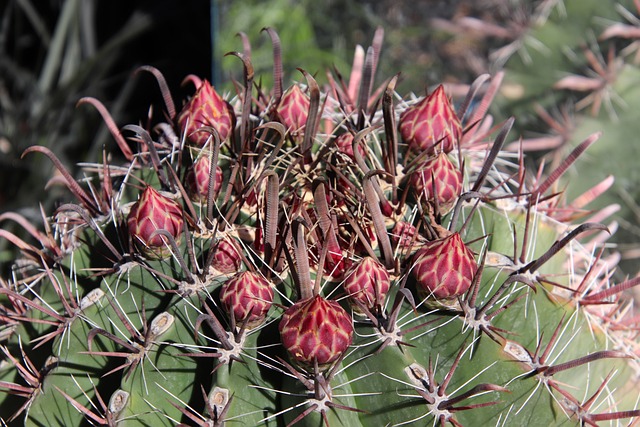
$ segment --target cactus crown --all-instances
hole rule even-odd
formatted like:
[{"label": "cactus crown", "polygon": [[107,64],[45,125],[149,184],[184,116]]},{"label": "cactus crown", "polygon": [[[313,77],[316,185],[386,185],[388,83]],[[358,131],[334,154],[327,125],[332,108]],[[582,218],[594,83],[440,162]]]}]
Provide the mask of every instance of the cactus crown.
[{"label": "cactus crown", "polygon": [[[558,194],[555,185],[562,174],[598,136],[590,136],[545,179],[526,172],[521,151],[515,155],[501,151],[514,119],[493,126],[487,110],[503,75],[478,77],[464,99],[451,101],[441,85],[423,100],[395,94],[397,75],[375,90],[373,83],[382,41],[381,31],[348,82],[333,75],[323,90],[309,73],[301,70],[305,83],[283,88],[279,56],[274,54],[274,90],[256,89],[249,51],[231,54],[242,61],[244,72],[235,96],[221,95],[207,82],[191,76],[198,90],[178,113],[169,94],[164,92],[166,120],[147,128],[134,125],[111,129],[124,163],[107,161],[85,167],[89,178],[77,183],[46,147],[31,147],[26,153],[39,152],[53,159],[77,201],[60,206],[47,221],[45,232],[31,230],[36,244],[2,231],[23,253],[10,279],[0,281],[3,356],[0,371],[0,406],[5,422],[23,420],[26,425],[69,426],[87,423],[106,425],[363,425],[540,425],[617,423],[640,416],[632,391],[639,366],[634,354],[633,332],[626,324],[623,291],[638,284],[637,279],[615,284],[608,281],[616,261],[601,250],[606,227],[592,221]],[[275,52],[281,50],[276,32],[269,29]],[[150,72],[166,87],[159,70],[143,67]],[[14,213],[2,217],[26,223]],[[84,99],[104,111],[98,100]]]}]

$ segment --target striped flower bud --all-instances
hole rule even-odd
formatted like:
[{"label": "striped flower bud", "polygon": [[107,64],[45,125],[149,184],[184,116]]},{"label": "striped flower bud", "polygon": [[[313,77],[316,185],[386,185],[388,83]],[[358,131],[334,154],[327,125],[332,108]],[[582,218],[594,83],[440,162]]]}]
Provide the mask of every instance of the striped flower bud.
[{"label": "striped flower bud", "polygon": [[[201,155],[190,168],[186,178],[189,194],[191,199],[199,203],[205,203],[207,200],[209,188],[211,160],[208,155]],[[212,184],[213,186],[213,197],[216,198],[222,185],[223,177],[223,173],[220,166],[216,165]]]},{"label": "striped flower bud", "polygon": [[220,300],[223,307],[228,313],[232,313],[237,324],[245,324],[248,329],[253,328],[263,323],[272,304],[274,293],[273,286],[263,277],[255,273],[249,271],[245,271],[235,275],[223,284],[220,291]]},{"label": "striped flower bud", "polygon": [[462,128],[461,123],[454,110],[451,102],[445,94],[443,86],[439,85],[433,92],[418,103],[405,110],[400,117],[400,133],[403,139],[408,145],[410,150],[416,154],[425,151],[431,153],[443,151],[448,154],[459,142],[462,135]]},{"label": "striped flower bud", "polygon": [[354,330],[351,317],[337,302],[324,299],[318,295],[297,302],[287,309],[284,313],[279,324],[279,329],[282,343],[293,361],[304,368],[312,368],[315,361],[321,367],[326,367],[340,358],[352,343]]},{"label": "striped flower bud", "polygon": [[183,219],[182,208],[176,201],[161,194],[150,186],[144,190],[139,199],[132,207],[127,218],[128,229],[135,242],[145,254],[162,258],[168,256],[170,252],[166,243],[166,237],[156,231],[165,229],[177,242],[183,230]]},{"label": "striped flower bud", "polygon": [[[354,156],[353,145],[354,137],[351,133],[347,132],[336,138],[335,144],[339,152],[344,154],[354,160]],[[359,154],[364,158],[366,155],[364,147],[359,143],[358,148]]]},{"label": "striped flower bud", "polygon": [[435,156],[429,159],[411,175],[410,180],[411,186],[414,190],[417,197],[422,197],[427,200],[437,204],[440,213],[447,213],[455,204],[462,191],[462,184],[463,178],[461,172],[449,159],[448,155],[443,152],[441,152]]},{"label": "striped flower bud", "polygon": [[242,262],[241,257],[233,243],[226,239],[222,239],[217,244],[213,258],[212,265],[213,268],[218,271],[225,274],[231,274],[235,273],[240,269]]},{"label": "striped flower bud", "polygon": [[377,307],[383,307],[386,296],[390,288],[390,278],[388,272],[382,264],[373,258],[369,257],[363,258],[347,272],[342,285],[345,291],[353,303],[354,311],[361,312],[358,303],[372,311]]},{"label": "striped flower bud", "polygon": [[394,246],[399,248],[400,250],[404,250],[410,248],[413,242],[413,248],[414,250],[421,240],[420,236],[414,238],[417,232],[416,227],[409,223],[404,221],[398,221],[394,226],[391,232],[391,238]]},{"label": "striped flower bud", "polygon": [[309,96],[305,95],[298,85],[294,84],[284,93],[276,109],[279,119],[294,137],[299,134],[306,123],[310,104]]},{"label": "striped flower bud", "polygon": [[460,236],[457,232],[441,239],[429,242],[416,253],[413,267],[411,271],[417,285],[421,297],[425,298],[434,299],[439,302],[454,299],[462,295],[469,289],[478,267],[472,252],[463,242]]},{"label": "striped flower bud", "polygon": [[211,136],[209,133],[204,131],[196,132],[200,127],[212,127],[218,132],[221,142],[226,140],[230,134],[232,129],[232,118],[226,103],[218,94],[207,80],[202,80],[194,95],[184,107],[177,120],[179,126],[184,131],[191,142],[202,147]]}]

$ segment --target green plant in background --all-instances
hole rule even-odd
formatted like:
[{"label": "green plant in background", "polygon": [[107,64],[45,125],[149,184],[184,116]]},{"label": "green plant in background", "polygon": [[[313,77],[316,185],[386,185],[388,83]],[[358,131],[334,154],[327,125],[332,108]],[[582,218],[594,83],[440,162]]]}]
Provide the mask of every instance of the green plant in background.
[{"label": "green plant in background", "polygon": [[[77,99],[82,94],[103,94],[105,89],[105,80],[114,77],[109,74],[120,57],[121,48],[149,30],[152,25],[150,17],[140,14],[132,15],[109,40],[100,40],[96,26],[96,6],[94,2],[83,2],[76,0],[67,0],[51,10],[44,7],[37,8],[29,1],[11,1],[4,4],[2,12],[3,25],[0,36],[2,107],[0,118],[0,135],[2,139],[2,173],[3,187],[0,200],[3,209],[18,206],[21,184],[27,177],[27,183],[35,187],[43,178],[38,167],[38,162],[33,162],[34,169],[17,174],[12,166],[25,148],[34,144],[49,144],[49,138],[57,144],[55,150],[65,161],[74,152],[77,159],[78,143],[74,135],[85,135],[88,131],[82,126],[83,122],[71,120]],[[98,147],[83,147],[93,158],[101,151]],[[49,22],[53,13],[58,16],[53,25]],[[120,95],[126,100],[131,88]],[[114,110],[121,108],[121,103],[115,102]],[[29,181],[31,176],[38,181]]]},{"label": "green plant in background", "polygon": [[[255,72],[260,78],[256,83],[269,87],[273,86],[270,70],[272,66],[272,54],[268,39],[259,33],[243,33],[248,28],[258,28],[273,27],[279,29],[279,37],[283,45],[291,47],[282,52],[284,66],[291,64],[291,69],[284,69],[286,79],[294,78],[295,64],[303,62],[311,73],[321,72],[334,66],[340,69],[345,69],[347,55],[334,49],[323,49],[318,46],[317,35],[314,26],[314,15],[309,8],[311,2],[293,2],[289,0],[255,1],[236,2],[214,1],[219,15],[219,29],[215,32],[216,50],[222,54],[237,49],[237,39],[226,36],[230,34],[237,34],[253,47],[252,62]],[[222,55],[214,59],[214,72],[221,75],[223,71],[228,72],[229,64],[221,60]],[[228,85],[226,78],[220,78]],[[323,12],[318,16],[327,16]]]},{"label": "green plant in background", "polygon": [[[106,152],[98,163],[82,165],[86,178],[76,182],[49,149],[35,145],[24,152],[26,159],[42,154],[53,161],[76,201],[58,206],[41,232],[14,213],[4,217],[22,223],[33,236],[27,240],[1,229],[0,235],[21,250],[10,275],[0,281],[3,362],[0,366],[0,411],[4,422],[51,426],[100,425],[411,425],[589,425],[626,423],[640,416],[637,399],[638,349],[628,301],[622,295],[640,281],[609,282],[617,260],[602,255],[605,227],[593,221],[600,213],[584,213],[563,202],[553,188],[560,177],[600,135],[591,134],[545,178],[525,169],[523,155],[502,150],[514,119],[494,125],[486,110],[500,87],[501,75],[478,77],[455,107],[441,87],[422,98],[398,96],[395,76],[376,89],[373,83],[380,60],[382,30],[345,81],[335,74],[322,89],[307,71],[301,71],[305,84],[284,85],[279,54],[274,56],[273,89],[258,84],[249,47],[229,55],[244,66],[236,95],[225,99],[205,80],[189,75],[196,93],[177,109],[159,70],[143,67],[160,81],[164,102],[146,125],[109,126],[125,162],[114,163]],[[279,52],[279,35],[267,28],[275,52]]]}]

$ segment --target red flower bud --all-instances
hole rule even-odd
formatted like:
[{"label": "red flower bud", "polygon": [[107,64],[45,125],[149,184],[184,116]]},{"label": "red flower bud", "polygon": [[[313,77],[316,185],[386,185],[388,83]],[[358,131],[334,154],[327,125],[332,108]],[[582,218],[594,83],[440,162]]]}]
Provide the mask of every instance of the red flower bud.
[{"label": "red flower bud", "polygon": [[177,121],[180,127],[186,134],[190,141],[199,146],[203,146],[210,137],[209,133],[204,131],[196,132],[199,128],[206,126],[212,127],[218,132],[221,142],[227,139],[232,129],[232,118],[226,103],[217,93],[207,80],[203,80],[193,96],[185,106],[179,115]]},{"label": "red flower bud", "polygon": [[236,272],[240,269],[242,261],[240,256],[236,249],[235,245],[226,239],[221,240],[215,248],[215,252],[213,258],[212,267],[222,273],[227,274],[231,274]]},{"label": "red flower bud", "polygon": [[[338,151],[346,155],[352,159],[354,159],[353,144],[354,136],[348,132],[341,135],[336,138],[336,146]],[[365,150],[362,145],[358,145],[358,151],[363,158],[366,155]]]},{"label": "red flower bud", "polygon": [[[370,257],[366,257],[362,259],[347,272],[342,286],[352,301],[357,301],[365,307],[373,311],[376,307],[383,307],[386,296],[390,288],[390,280],[388,272],[382,264]],[[359,308],[357,304],[353,304],[354,311],[360,312]]]},{"label": "red flower bud", "polygon": [[183,224],[182,208],[176,201],[165,196],[149,186],[143,192],[139,199],[132,207],[127,218],[128,229],[135,241],[147,255],[153,254],[159,257],[165,257],[170,253],[166,244],[166,237],[155,233],[159,230],[165,230],[177,241],[182,232]]},{"label": "red flower bud", "polygon": [[420,250],[416,253],[413,267],[411,271],[416,281],[419,292],[426,298],[430,298],[438,301],[457,298],[468,290],[478,267],[472,252],[462,241],[460,235],[456,232],[444,238],[429,242]]},{"label": "red flower bud", "polygon": [[245,271],[237,274],[222,285],[220,292],[220,301],[227,312],[233,312],[236,323],[241,324],[246,322],[246,328],[253,328],[261,324],[264,320],[272,304],[274,293],[273,286],[263,277],[255,273],[249,271]]},{"label": "red flower bud", "polygon": [[417,246],[421,244],[422,238],[419,236],[414,239],[414,237],[417,232],[416,227],[409,223],[404,221],[398,221],[394,226],[391,232],[391,239],[394,245],[402,250],[406,250],[413,244],[413,249],[417,249]]},{"label": "red flower bud", "polygon": [[[202,203],[206,202],[209,188],[211,159],[208,155],[201,155],[190,168],[186,178],[187,182],[187,185],[191,199],[197,202]],[[222,169],[217,164],[215,167],[215,174],[213,180],[213,194],[215,199],[222,185],[223,177]]]},{"label": "red flower bud", "polygon": [[301,130],[306,123],[310,104],[309,97],[303,93],[299,86],[294,84],[284,93],[276,110],[280,120],[294,136],[299,133],[302,133]]},{"label": "red flower bud", "polygon": [[462,128],[461,123],[454,110],[450,100],[446,96],[443,86],[439,85],[433,92],[418,103],[410,107],[400,115],[400,133],[403,139],[414,153],[419,153],[426,150],[430,153],[442,151],[448,154],[459,142],[462,135]]},{"label": "red flower bud", "polygon": [[461,172],[453,164],[449,159],[448,155],[442,152],[429,159],[415,172],[411,175],[410,182],[417,196],[421,196],[427,200],[437,202],[440,213],[446,213],[453,207],[462,191],[462,184],[463,178]]},{"label": "red flower bud", "polygon": [[327,366],[341,357],[352,343],[354,330],[351,317],[337,302],[324,299],[318,295],[297,302],[287,309],[284,313],[279,324],[279,329],[283,345],[294,362],[306,368],[312,368],[315,360],[320,367]]}]

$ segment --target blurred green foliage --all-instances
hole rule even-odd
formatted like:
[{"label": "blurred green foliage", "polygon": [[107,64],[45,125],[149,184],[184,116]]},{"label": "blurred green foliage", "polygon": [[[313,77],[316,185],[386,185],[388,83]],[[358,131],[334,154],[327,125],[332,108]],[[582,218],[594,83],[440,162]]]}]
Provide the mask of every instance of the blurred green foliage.
[{"label": "blurred green foliage", "polygon": [[[438,37],[446,37],[430,25],[430,20],[435,17],[452,17],[462,2],[458,1],[446,2],[431,0],[417,2],[405,0],[358,1],[342,0],[313,1],[309,0],[246,0],[242,1],[212,0],[213,10],[219,21],[214,35],[218,59],[225,53],[243,49],[240,40],[231,36],[243,31],[249,38],[252,45],[252,59],[256,72],[268,87],[271,80],[272,58],[272,48],[268,35],[259,31],[265,27],[271,27],[278,31],[282,45],[285,80],[290,77],[300,81],[300,75],[295,68],[300,67],[313,74],[320,83],[326,82],[325,71],[333,67],[347,76],[351,66],[355,46],[360,45],[366,49],[371,44],[373,35],[377,27],[382,27],[385,32],[377,83],[396,74],[401,73],[400,81],[397,89],[400,94],[420,91],[445,79],[467,81],[470,75],[457,66],[452,68],[446,52],[442,52]],[[218,74],[225,83],[225,88],[229,88],[228,75],[240,76],[241,66],[230,59],[219,59],[214,65],[214,74]]]},{"label": "blurred green foliage", "polygon": [[334,66],[347,72],[349,57],[338,49],[329,49],[319,46],[313,19],[316,14],[310,12],[310,1],[275,0],[219,1],[213,0],[219,8],[220,26],[215,38],[217,54],[213,64],[214,70],[218,68],[227,89],[232,87],[228,78],[229,74],[240,79],[242,68],[241,63],[236,59],[221,57],[225,53],[237,51],[242,53],[242,43],[239,37],[232,37],[242,32],[247,36],[251,43],[252,50],[251,57],[255,72],[265,87],[272,87],[273,52],[271,42],[266,32],[260,31],[269,26],[277,31],[282,45],[283,65],[285,81],[300,80],[302,75],[295,68],[302,67],[311,74],[316,74],[318,79],[324,82],[324,71]]}]

